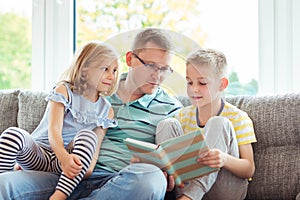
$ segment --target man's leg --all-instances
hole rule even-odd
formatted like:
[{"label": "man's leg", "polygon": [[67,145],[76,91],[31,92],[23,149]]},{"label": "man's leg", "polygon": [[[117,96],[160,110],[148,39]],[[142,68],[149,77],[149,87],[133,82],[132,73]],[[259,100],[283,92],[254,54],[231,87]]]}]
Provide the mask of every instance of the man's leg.
[{"label": "man's leg", "polygon": [[153,165],[140,163],[135,163],[137,164],[132,164],[126,167],[118,173],[112,178],[104,185],[98,189],[94,190],[85,200],[90,199],[102,199],[104,200],[109,199],[128,200],[126,199],[152,200],[150,199],[157,200],[163,199],[166,191],[167,182],[165,177],[161,170],[157,167]]},{"label": "man's leg", "polygon": [[13,172],[8,172],[0,174],[0,199],[11,200],[9,199],[18,200],[35,200],[48,199],[55,189],[59,176],[58,174],[46,172],[36,171],[17,171]]}]

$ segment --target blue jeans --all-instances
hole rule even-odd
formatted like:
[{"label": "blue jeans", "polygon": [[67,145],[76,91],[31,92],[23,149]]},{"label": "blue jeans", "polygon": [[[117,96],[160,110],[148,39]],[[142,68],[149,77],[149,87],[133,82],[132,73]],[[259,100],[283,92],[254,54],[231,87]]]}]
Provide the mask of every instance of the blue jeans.
[{"label": "blue jeans", "polygon": [[[113,173],[103,170],[96,169],[89,178],[81,182],[68,199],[116,199],[120,200],[124,199],[149,199],[158,200],[163,199],[166,191],[167,182],[161,170],[153,165],[137,163],[139,164],[132,164],[126,167],[117,173]],[[35,200],[48,199],[54,191],[60,174],[36,171],[17,171],[15,172],[9,172],[0,174],[0,199],[10,200]]]}]

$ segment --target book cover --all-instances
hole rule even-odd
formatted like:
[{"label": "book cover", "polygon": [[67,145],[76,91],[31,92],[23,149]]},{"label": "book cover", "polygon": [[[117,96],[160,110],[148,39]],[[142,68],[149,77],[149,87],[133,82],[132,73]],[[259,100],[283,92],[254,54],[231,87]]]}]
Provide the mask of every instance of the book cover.
[{"label": "book cover", "polygon": [[133,157],[138,157],[142,162],[147,163],[154,164],[174,177],[176,185],[182,185],[186,181],[195,178],[203,176],[210,173],[218,170],[217,168],[213,168],[199,164],[197,160],[200,154],[204,154],[210,150],[207,145],[203,135],[200,130],[198,131],[192,132],[181,136],[172,138],[163,142],[159,144],[154,144],[133,139],[129,138],[125,138],[125,142],[128,148],[132,153]]}]

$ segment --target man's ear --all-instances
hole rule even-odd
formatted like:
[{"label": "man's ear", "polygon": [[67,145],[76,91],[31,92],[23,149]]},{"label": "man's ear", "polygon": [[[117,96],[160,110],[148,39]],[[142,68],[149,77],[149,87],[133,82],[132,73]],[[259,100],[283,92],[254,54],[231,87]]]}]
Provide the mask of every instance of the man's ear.
[{"label": "man's ear", "polygon": [[126,53],[126,64],[129,66],[131,66],[132,56],[133,55],[131,51],[130,51]]},{"label": "man's ear", "polygon": [[229,83],[229,80],[227,78],[223,77],[222,79],[221,77],[220,88],[218,88],[222,91],[224,91],[227,87]]}]

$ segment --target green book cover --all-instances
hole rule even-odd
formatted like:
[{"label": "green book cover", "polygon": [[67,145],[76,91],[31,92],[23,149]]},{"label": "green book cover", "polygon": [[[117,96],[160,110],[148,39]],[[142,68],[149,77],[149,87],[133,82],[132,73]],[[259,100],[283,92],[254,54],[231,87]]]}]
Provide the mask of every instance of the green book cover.
[{"label": "green book cover", "polygon": [[129,138],[125,138],[125,142],[128,148],[132,153],[133,157],[138,157],[142,162],[147,163],[154,164],[174,177],[176,185],[182,185],[186,181],[195,178],[203,176],[210,173],[218,170],[217,168],[213,168],[199,164],[197,160],[200,154],[204,154],[210,150],[207,145],[203,135],[200,130],[198,131],[192,132],[181,136],[172,138],[163,142],[160,144],[154,144],[133,139]]}]

